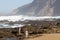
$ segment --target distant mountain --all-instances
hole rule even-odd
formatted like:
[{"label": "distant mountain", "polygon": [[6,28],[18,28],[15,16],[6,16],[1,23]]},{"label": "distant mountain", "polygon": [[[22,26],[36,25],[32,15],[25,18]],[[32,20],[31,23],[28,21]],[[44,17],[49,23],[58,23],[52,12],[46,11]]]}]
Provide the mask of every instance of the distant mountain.
[{"label": "distant mountain", "polygon": [[24,15],[37,16],[60,16],[60,0],[34,0],[32,3],[25,5],[14,10],[13,10],[12,14],[15,15]]}]

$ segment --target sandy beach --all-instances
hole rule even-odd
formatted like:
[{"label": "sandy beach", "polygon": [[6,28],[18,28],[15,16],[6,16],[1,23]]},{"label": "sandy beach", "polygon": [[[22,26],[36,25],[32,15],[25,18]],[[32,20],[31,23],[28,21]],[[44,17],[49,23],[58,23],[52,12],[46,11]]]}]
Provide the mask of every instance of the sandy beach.
[{"label": "sandy beach", "polygon": [[36,38],[30,38],[26,40],[60,40],[60,34],[42,34],[42,36],[34,37]]}]

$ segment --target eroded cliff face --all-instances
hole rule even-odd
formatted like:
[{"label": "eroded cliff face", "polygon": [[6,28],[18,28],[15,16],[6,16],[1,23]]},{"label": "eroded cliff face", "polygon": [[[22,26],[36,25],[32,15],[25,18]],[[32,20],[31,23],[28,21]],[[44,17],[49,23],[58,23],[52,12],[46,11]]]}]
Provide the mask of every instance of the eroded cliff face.
[{"label": "eroded cliff face", "polygon": [[34,0],[32,3],[25,5],[14,10],[13,10],[12,14],[19,15],[24,15],[37,16],[60,16],[60,0]]}]

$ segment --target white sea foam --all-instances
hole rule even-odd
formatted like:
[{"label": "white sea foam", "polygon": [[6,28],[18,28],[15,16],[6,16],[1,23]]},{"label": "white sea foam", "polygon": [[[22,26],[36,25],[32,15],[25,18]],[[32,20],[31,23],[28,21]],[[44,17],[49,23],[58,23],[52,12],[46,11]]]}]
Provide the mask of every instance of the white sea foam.
[{"label": "white sea foam", "polygon": [[48,16],[44,16],[40,17],[30,16],[18,15],[20,16],[0,16],[0,21],[3,20],[13,21],[13,22],[17,21],[21,20],[19,21],[30,20],[39,20],[51,18],[56,18],[56,19],[60,18],[60,16],[54,16],[56,17]]}]

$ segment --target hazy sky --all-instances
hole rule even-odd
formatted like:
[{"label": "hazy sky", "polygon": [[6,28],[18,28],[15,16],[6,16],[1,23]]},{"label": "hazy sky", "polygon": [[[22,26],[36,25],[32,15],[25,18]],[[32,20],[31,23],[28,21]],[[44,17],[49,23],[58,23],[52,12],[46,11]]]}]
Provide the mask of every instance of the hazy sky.
[{"label": "hazy sky", "polygon": [[31,0],[0,0],[0,12],[1,12],[5,13],[10,12],[14,9],[24,5],[29,3],[33,1]]}]

